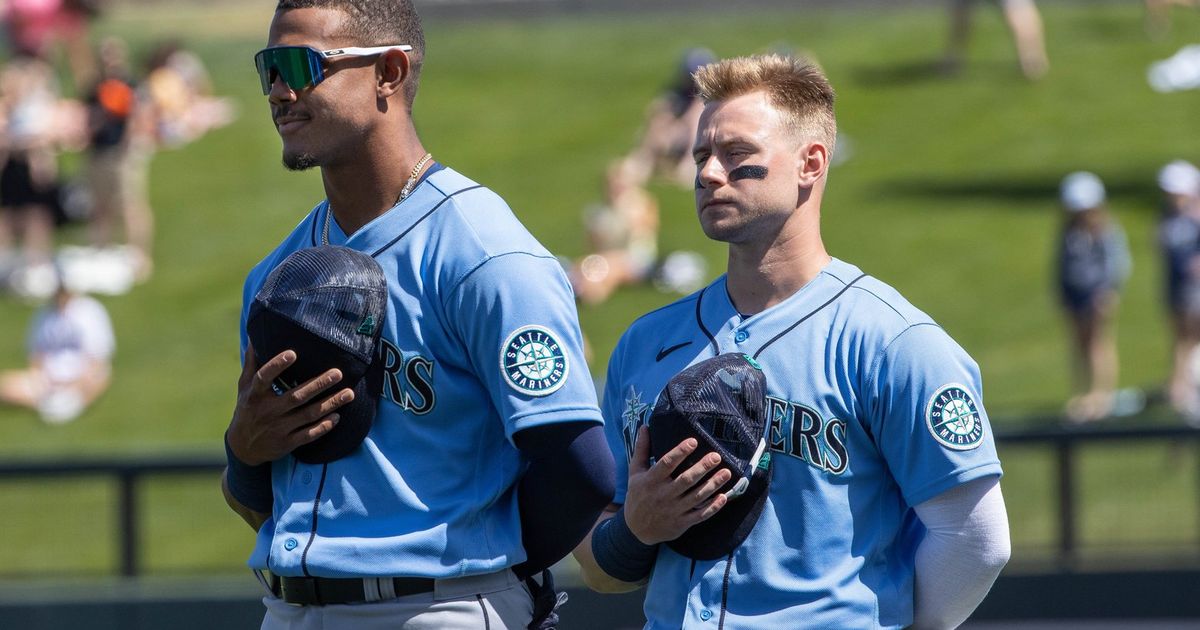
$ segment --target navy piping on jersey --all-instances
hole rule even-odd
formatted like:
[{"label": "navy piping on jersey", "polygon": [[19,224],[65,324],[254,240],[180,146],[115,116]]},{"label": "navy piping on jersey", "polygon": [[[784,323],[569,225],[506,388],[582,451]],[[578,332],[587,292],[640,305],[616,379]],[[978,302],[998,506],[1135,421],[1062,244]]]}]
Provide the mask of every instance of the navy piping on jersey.
[{"label": "navy piping on jersey", "polygon": [[432,208],[406,229],[394,239],[371,254],[372,257],[376,257],[395,244],[405,236],[413,229],[437,210],[447,201],[456,195],[484,187],[481,185],[476,185],[470,187],[464,188],[447,195]]},{"label": "navy piping on jersey", "polygon": [[[416,186],[420,186],[427,179],[432,175],[437,172],[445,169],[447,167],[435,161],[425,172],[417,182]],[[317,231],[317,225],[322,222],[314,216],[311,228],[311,246],[315,247],[319,245]],[[427,217],[429,213],[423,216],[399,237],[371,255],[374,257],[403,237],[406,233]],[[446,197],[448,198],[466,190],[470,190],[470,187],[451,194]],[[326,203],[325,213],[331,212],[329,204]],[[401,203],[399,199],[396,204]],[[439,207],[441,202],[438,203]]]},{"label": "navy piping on jersey", "polygon": [[[862,273],[847,284],[826,302],[804,316],[763,344],[750,358],[755,359],[772,344],[781,338],[821,310],[835,301],[862,278],[866,277],[867,273]],[[696,318],[698,326],[709,340],[714,350],[714,355],[720,355],[720,347],[714,336],[707,328],[702,321],[701,306],[704,293],[707,287],[697,296],[696,309]]]},{"label": "navy piping on jersey", "polygon": [[326,479],[328,464],[322,464],[322,472],[315,498],[313,502],[312,519],[312,523],[309,538],[302,553],[301,560],[301,567],[303,572],[306,577],[311,577],[307,567],[307,555],[314,541],[317,530],[318,520],[318,513],[321,497]]},{"label": "navy piping on jersey", "polygon": [[720,615],[718,625],[718,630],[723,630],[728,606],[728,597],[731,571],[734,552],[732,550],[726,558],[726,567],[724,575],[722,590]]},{"label": "navy piping on jersey", "polygon": [[708,287],[704,287],[697,297],[695,313],[697,324],[708,339],[713,348],[714,355],[720,355],[720,350],[719,345],[714,336],[707,328],[702,321],[702,313],[701,308],[703,296]]}]

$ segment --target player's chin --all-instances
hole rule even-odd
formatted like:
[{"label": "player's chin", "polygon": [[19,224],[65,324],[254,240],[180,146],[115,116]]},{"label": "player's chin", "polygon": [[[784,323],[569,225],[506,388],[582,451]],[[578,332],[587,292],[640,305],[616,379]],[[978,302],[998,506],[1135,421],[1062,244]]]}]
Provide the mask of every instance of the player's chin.
[{"label": "player's chin", "polygon": [[285,168],[292,171],[301,171],[320,166],[320,162],[316,156],[310,153],[301,151],[289,151],[285,149],[282,158],[282,162]]},{"label": "player's chin", "polygon": [[739,231],[740,227],[735,218],[727,213],[702,211],[699,218],[702,230],[709,239],[724,242],[732,242]]}]

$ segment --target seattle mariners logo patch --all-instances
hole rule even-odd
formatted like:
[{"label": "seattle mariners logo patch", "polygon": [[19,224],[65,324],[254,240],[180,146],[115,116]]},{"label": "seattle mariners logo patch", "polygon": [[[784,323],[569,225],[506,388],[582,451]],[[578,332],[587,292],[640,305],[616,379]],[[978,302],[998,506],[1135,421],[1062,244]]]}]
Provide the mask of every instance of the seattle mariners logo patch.
[{"label": "seattle mariners logo patch", "polygon": [[975,448],[980,444],[983,432],[983,425],[976,405],[964,386],[957,384],[950,384],[941,388],[929,401],[926,416],[928,429],[935,439],[944,446],[957,450],[969,450]]},{"label": "seattle mariners logo patch", "polygon": [[509,385],[518,391],[533,396],[545,396],[559,389],[565,382],[569,367],[568,359],[557,339],[547,330],[538,326],[526,326],[513,333],[504,343],[501,356],[501,368]]}]

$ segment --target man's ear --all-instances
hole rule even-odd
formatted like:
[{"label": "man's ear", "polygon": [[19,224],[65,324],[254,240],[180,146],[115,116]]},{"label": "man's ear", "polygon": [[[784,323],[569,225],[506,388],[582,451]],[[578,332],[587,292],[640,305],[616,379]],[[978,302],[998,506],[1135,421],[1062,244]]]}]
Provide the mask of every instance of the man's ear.
[{"label": "man's ear", "polygon": [[829,164],[829,148],[825,143],[818,141],[812,141],[801,145],[797,153],[796,165],[799,184],[802,188],[810,188],[826,174]]},{"label": "man's ear", "polygon": [[399,49],[392,49],[380,55],[376,64],[377,80],[377,98],[386,99],[402,91],[404,83],[410,77],[411,59],[407,53]]}]

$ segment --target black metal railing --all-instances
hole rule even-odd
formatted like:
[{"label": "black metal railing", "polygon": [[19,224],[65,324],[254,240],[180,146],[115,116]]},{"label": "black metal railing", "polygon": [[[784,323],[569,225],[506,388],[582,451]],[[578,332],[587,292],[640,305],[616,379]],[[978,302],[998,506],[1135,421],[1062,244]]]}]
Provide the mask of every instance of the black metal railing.
[{"label": "black metal railing", "polygon": [[210,456],[158,456],[137,458],[81,458],[68,461],[13,461],[0,463],[0,479],[7,480],[18,478],[107,477],[114,478],[118,484],[116,543],[120,554],[120,575],[132,577],[140,573],[140,555],[139,506],[137,498],[137,486],[141,478],[149,476],[213,474],[224,470],[224,459]]},{"label": "black metal railing", "polygon": [[[1057,523],[1055,556],[1053,563],[1059,571],[1070,572],[1079,565],[1079,541],[1077,453],[1082,444],[1129,442],[1172,442],[1193,441],[1200,445],[1200,428],[1182,425],[1119,427],[1077,427],[1063,425],[1060,418],[1048,417],[1041,422],[1048,428],[1016,431],[997,432],[996,439],[999,446],[1039,446],[1053,448],[1057,474]],[[1200,474],[1196,480],[1196,509],[1200,515]],[[1197,540],[1200,545],[1200,532],[1197,532]]]},{"label": "black metal railing", "polygon": [[[117,521],[117,545],[119,552],[119,571],[121,576],[136,576],[141,572],[138,485],[143,476],[218,474],[224,467],[224,458],[209,456],[159,456],[136,458],[87,458],[70,461],[18,461],[0,462],[0,480],[75,477],[110,477],[118,482]],[[1076,469],[1076,453],[1082,444],[1138,441],[1195,441],[1200,445],[1200,428],[1181,426],[1087,428],[1070,428],[1059,425],[1053,428],[998,432],[996,438],[999,445],[1046,446],[1053,448],[1057,465],[1057,500],[1056,565],[1060,571],[1071,571],[1076,565],[1078,549],[1078,487]],[[1200,476],[1197,480],[1196,505],[1200,511]],[[1047,424],[1058,423],[1058,419],[1047,419]]]}]

